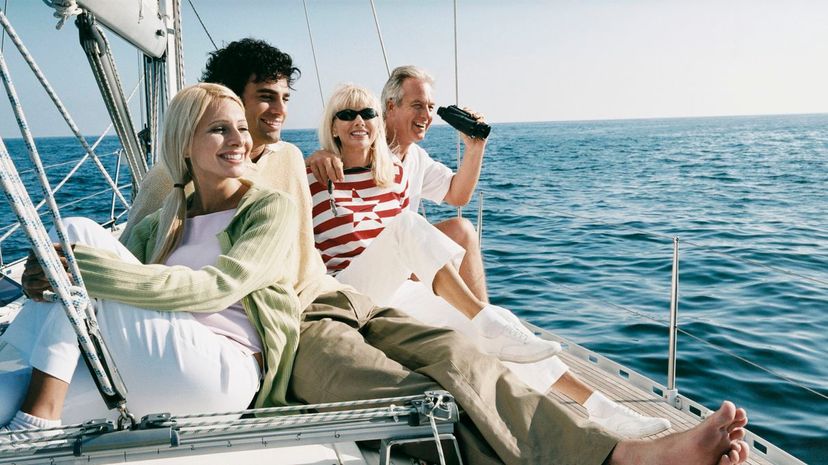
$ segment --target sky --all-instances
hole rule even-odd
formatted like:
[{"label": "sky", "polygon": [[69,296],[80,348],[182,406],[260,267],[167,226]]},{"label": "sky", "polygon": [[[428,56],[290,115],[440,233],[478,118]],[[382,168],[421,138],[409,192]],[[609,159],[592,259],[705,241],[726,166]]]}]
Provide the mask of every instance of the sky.
[{"label": "sky", "polygon": [[[435,98],[440,106],[457,102],[484,114],[490,122],[553,121],[828,112],[828,0],[562,0],[548,1],[457,0],[457,77],[454,56],[454,4],[447,0],[374,0],[390,67],[412,63],[428,69],[436,78]],[[263,39],[292,55],[302,74],[293,91],[286,129],[315,128],[321,115],[322,104],[302,0],[191,0],[218,46],[246,36]],[[107,115],[71,22],[58,31],[50,9],[37,0],[5,0],[7,16],[85,135],[99,135],[108,125]],[[341,83],[354,82],[379,93],[387,74],[369,0],[306,0],[324,96]],[[35,137],[69,135],[68,128],[8,38],[3,51]],[[195,83],[213,46],[197,20],[188,0],[182,0],[186,82]],[[140,59],[136,51],[110,34],[124,89],[128,94],[137,82]],[[20,137],[4,91],[0,103],[0,137]],[[132,104],[138,122],[140,103],[137,96]]]}]

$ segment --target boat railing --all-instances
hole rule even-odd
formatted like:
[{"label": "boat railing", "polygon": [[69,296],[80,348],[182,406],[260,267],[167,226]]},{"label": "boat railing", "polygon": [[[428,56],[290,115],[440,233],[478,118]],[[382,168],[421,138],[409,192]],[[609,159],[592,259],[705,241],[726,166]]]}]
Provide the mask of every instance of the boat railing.
[{"label": "boat railing", "polygon": [[[621,226],[570,212],[544,207],[544,211],[562,216],[586,221],[611,228],[634,232],[658,240],[671,241],[673,245],[671,280],[669,321],[657,318],[628,306],[593,297],[581,297],[581,291],[567,284],[527,271],[517,270],[511,265],[489,255],[485,257],[487,264],[502,267],[509,270],[510,279],[525,277],[539,280],[545,284],[566,290],[574,300],[596,304],[616,309],[666,328],[669,332],[667,382],[667,390],[662,397],[679,409],[681,398],[677,395],[676,376],[677,339],[680,334],[727,356],[763,372],[772,377],[818,397],[823,400],[828,400],[828,396],[784,374],[763,365],[681,327],[678,318],[679,294],[679,237],[628,226]],[[683,244],[739,262],[745,265],[761,268],[765,270],[817,285],[828,290],[828,281],[777,266],[746,258],[717,249],[713,246],[690,240],[681,240]],[[482,210],[483,194],[480,192],[478,214],[476,227],[482,238]]]},{"label": "boat railing", "polygon": [[[111,194],[111,199],[109,203],[109,216],[104,224],[113,225],[129,211],[125,209],[118,211],[119,199],[112,187],[107,186],[101,189],[83,196],[74,198],[58,205],[61,210],[101,197],[107,194]],[[89,158],[88,153],[76,158],[43,166],[47,173],[57,171],[71,165],[71,168],[53,188],[53,192],[57,194],[71,180],[77,178],[79,170]],[[6,262],[4,245],[13,238],[20,228],[19,222],[15,220],[12,223],[0,226],[0,267],[11,265],[23,257],[23,251],[19,249],[13,251],[10,262]],[[114,179],[121,184],[116,185],[122,196],[129,193],[132,186],[130,182],[122,182],[121,177],[122,150],[120,149],[107,153],[103,153],[98,156],[102,161],[117,156]],[[35,168],[20,171],[21,178],[25,180],[35,175]],[[41,200],[36,206],[39,212],[44,207],[45,201]]]},{"label": "boat railing", "polygon": [[[29,439],[0,442],[0,463],[63,463],[123,461],[143,460],[198,454],[313,444],[325,444],[372,440],[380,441],[379,454],[380,464],[390,465],[392,447],[403,444],[434,442],[441,463],[446,463],[444,452],[448,452],[461,463],[459,448],[453,432],[455,423],[459,420],[459,409],[452,396],[444,391],[427,391],[419,395],[332,403],[252,409],[238,411],[174,416],[164,413],[147,415],[132,429],[120,430],[109,420],[96,420],[54,428],[32,431],[41,435]],[[442,451],[446,444],[450,446],[450,451]]]}]

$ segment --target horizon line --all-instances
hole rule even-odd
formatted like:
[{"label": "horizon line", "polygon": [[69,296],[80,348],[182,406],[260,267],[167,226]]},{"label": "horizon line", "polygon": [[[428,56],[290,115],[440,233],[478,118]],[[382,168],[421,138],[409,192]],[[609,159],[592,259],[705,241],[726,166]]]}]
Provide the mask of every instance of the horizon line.
[{"label": "horizon line", "polygon": [[[579,119],[549,120],[498,121],[496,122],[488,122],[488,124],[497,125],[553,123],[599,122],[665,120],[694,119],[729,118],[752,117],[795,116],[807,116],[828,115],[828,111],[823,112],[805,112],[754,114],[730,114],[710,115],[688,116],[663,116],[629,117],[587,118]],[[71,134],[57,135],[36,136],[35,138],[58,138],[75,137]],[[316,130],[319,128],[313,127],[303,127],[299,128],[294,128],[284,129],[284,131],[297,131]],[[440,120],[436,120],[431,126],[449,126],[448,124]],[[0,136],[5,140],[24,139],[20,136],[14,137]],[[84,137],[98,137],[101,135],[84,134]],[[117,137],[117,134],[112,134],[105,137]]]}]

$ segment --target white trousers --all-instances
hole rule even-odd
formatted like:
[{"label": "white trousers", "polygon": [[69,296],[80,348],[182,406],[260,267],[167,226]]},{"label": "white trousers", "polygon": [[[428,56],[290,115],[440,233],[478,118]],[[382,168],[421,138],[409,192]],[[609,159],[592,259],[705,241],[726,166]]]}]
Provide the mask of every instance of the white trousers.
[{"label": "white trousers", "polygon": [[[353,259],[349,265],[336,276],[337,280],[368,296],[378,305],[398,308],[428,325],[450,328],[468,337],[482,347],[483,340],[470,320],[446,301],[433,293],[432,283],[436,272],[450,262],[458,268],[466,251],[419,215],[407,210],[394,219],[361,254]],[[525,364],[505,363],[523,382],[544,394],[569,368],[556,356],[533,363]],[[419,282],[407,280],[412,273],[418,277]]]},{"label": "white trousers", "polygon": [[[216,334],[198,322],[188,312],[165,312],[141,309],[113,301],[96,301],[95,306],[100,330],[127,388],[127,407],[139,418],[145,414],[167,412],[179,414],[241,410],[249,405],[259,386],[259,369],[255,359],[225,337]],[[117,412],[108,411],[85,364],[81,362],[77,338],[61,305],[28,301],[0,339],[0,358],[14,352],[19,358],[17,368],[0,371],[0,425],[7,423],[19,408],[25,395],[33,368],[67,382],[70,386],[62,414],[63,424],[72,424],[94,418],[117,418]],[[82,243],[115,252],[126,261],[137,262],[136,258],[108,232],[93,222],[82,218],[65,219],[70,243]]]},{"label": "white trousers", "polygon": [[351,286],[361,293],[368,296],[379,306],[388,306],[393,295],[413,272],[431,293],[434,276],[440,269],[450,262],[458,267],[465,253],[464,249],[417,214],[406,209],[394,219],[371,243],[360,255],[354,258],[346,268],[336,275],[336,279],[342,283]]}]

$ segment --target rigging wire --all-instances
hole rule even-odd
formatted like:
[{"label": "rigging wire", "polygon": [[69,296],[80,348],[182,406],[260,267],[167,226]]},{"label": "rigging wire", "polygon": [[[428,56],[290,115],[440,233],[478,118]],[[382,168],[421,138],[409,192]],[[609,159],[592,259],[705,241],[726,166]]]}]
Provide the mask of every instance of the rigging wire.
[{"label": "rigging wire", "polygon": [[208,38],[212,44],[215,50],[218,50],[216,43],[207,29],[206,26],[191,0],[187,0],[192,9],[195,15],[202,27]]},{"label": "rigging wire", "polygon": [[321,78],[319,71],[318,62],[310,23],[306,0],[302,0],[306,21],[314,64],[315,68],[318,87],[319,92],[323,111],[325,106],[324,94],[322,89]]},{"label": "rigging wire", "polygon": [[[805,280],[828,288],[828,281],[817,278],[779,267],[765,264],[755,260],[739,257],[729,253],[716,250],[713,246],[685,239],[682,239],[682,243],[691,245],[698,248],[707,250],[715,254],[740,262]],[[618,226],[609,222],[597,221],[594,218],[563,211],[552,208],[544,207],[544,210],[568,217],[576,218],[590,222],[613,227]],[[636,227],[624,226],[625,229],[639,233],[646,236],[672,240],[673,236],[644,230]]]},{"label": "rigging wire", "polygon": [[[0,25],[2,25],[9,37],[16,46],[21,55],[35,75],[39,82],[55,105],[72,132],[87,152],[92,158],[96,166],[111,187],[117,190],[117,187],[86,140],[83,136],[63,103],[57,95],[53,88],[33,59],[25,46],[19,38],[4,14],[0,11]],[[119,199],[125,207],[129,207],[129,203],[119,192]]]},{"label": "rigging wire", "polygon": [[[457,6],[457,0],[454,0],[453,5],[453,29],[454,51],[455,91],[455,105],[459,105],[459,80],[458,47]],[[459,155],[458,157],[458,164],[459,162]]]},{"label": "rigging wire", "polygon": [[[457,12],[457,0],[453,0],[453,28],[454,50],[454,61],[455,93],[455,105],[459,106],[459,76],[458,41]],[[461,149],[461,138],[459,132],[456,132],[456,149],[457,169],[459,170],[462,162]],[[462,206],[457,206],[457,218],[463,218]],[[477,228],[481,228],[479,224]]]},{"label": "rigging wire", "polygon": [[176,91],[183,89],[185,85],[185,70],[184,63],[182,18],[181,9],[181,4],[180,0],[174,0],[173,4],[174,26],[175,35],[174,42],[174,46],[176,54],[176,62],[177,68],[176,81],[177,87]]},{"label": "rigging wire", "polygon": [[370,0],[371,7],[380,44],[387,73],[390,78],[391,72],[386,51],[382,35],[374,1],[375,0]]},{"label": "rigging wire", "polygon": [[[514,270],[510,265],[502,263],[498,258],[486,257],[487,261],[492,260],[501,266],[510,270],[510,278],[526,277],[539,280],[544,283],[564,289],[571,293],[570,298],[577,301],[593,304],[597,303],[610,306],[651,322],[657,325],[666,328],[670,328],[667,323],[652,316],[633,309],[623,305],[599,299],[580,297],[581,291],[573,287],[527,271],[522,271]],[[679,327],[678,331],[699,342],[711,347],[716,350],[739,360],[782,380],[811,393],[828,400],[828,396],[817,391],[787,376],[768,368],[766,368],[714,343],[705,340]]]},{"label": "rigging wire", "polygon": [[[5,29],[2,34],[2,36],[0,36],[0,52],[4,52],[5,38],[6,36]],[[8,0],[5,0],[4,3],[3,11],[6,15],[8,12]]]}]

